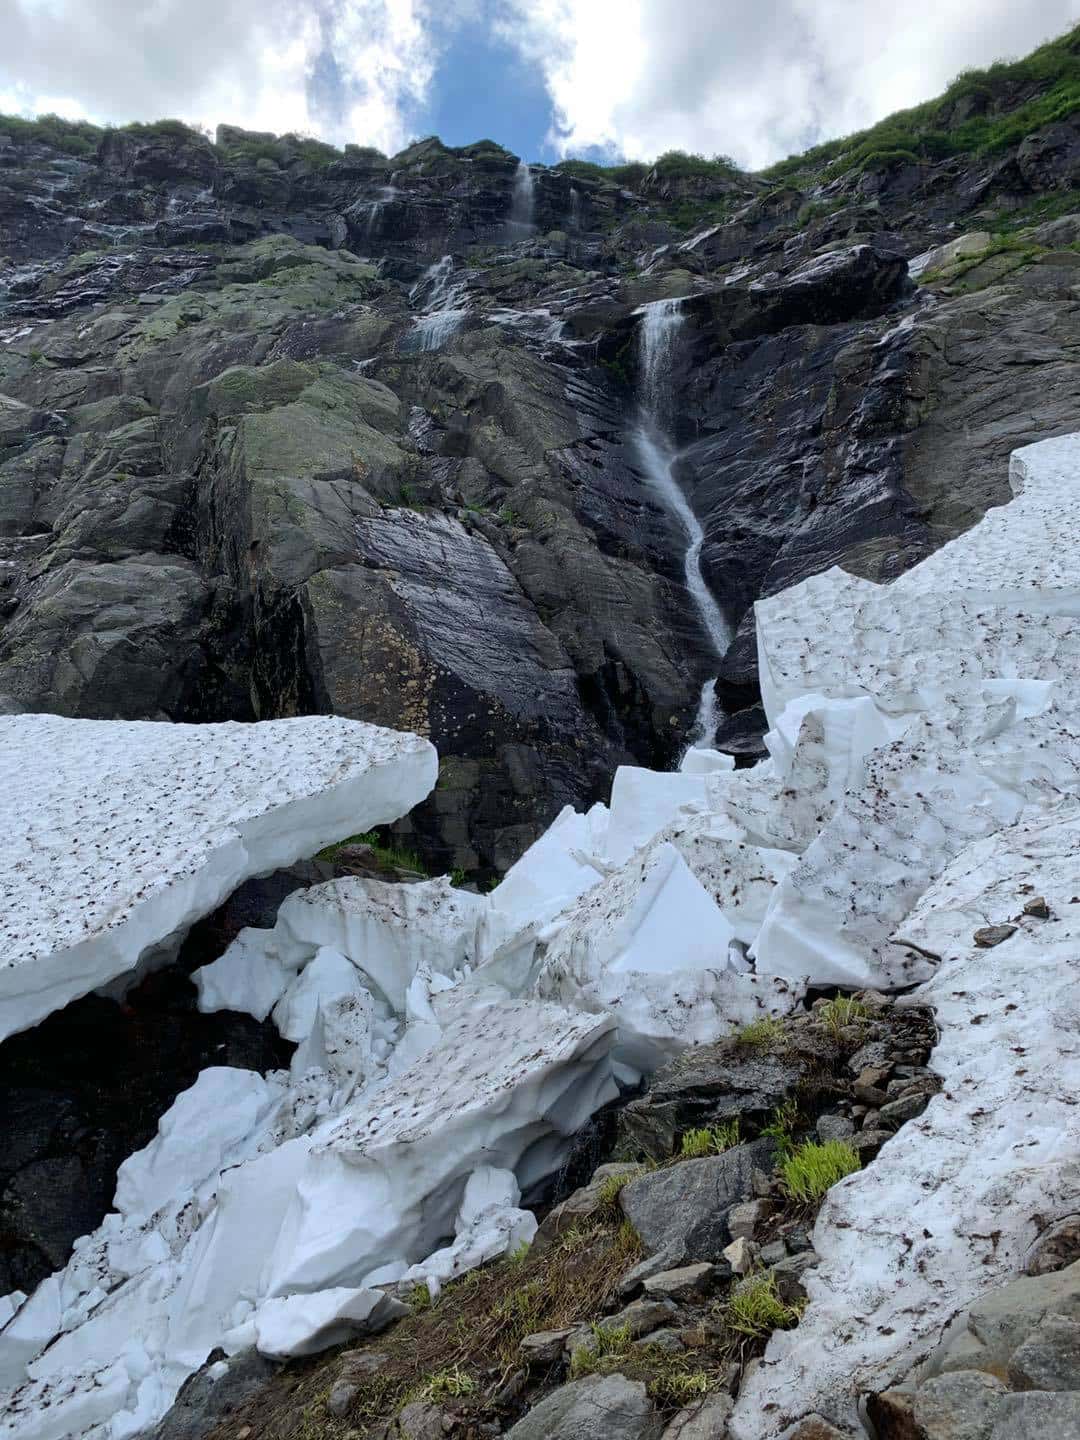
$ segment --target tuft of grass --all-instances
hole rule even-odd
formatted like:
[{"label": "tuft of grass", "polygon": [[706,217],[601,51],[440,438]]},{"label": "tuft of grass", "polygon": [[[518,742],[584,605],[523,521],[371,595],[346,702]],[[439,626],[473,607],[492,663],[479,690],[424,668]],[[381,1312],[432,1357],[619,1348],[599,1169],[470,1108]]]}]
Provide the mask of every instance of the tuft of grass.
[{"label": "tuft of grass", "polygon": [[685,1158],[699,1158],[714,1154],[720,1154],[740,1143],[739,1122],[738,1117],[717,1126],[692,1129],[683,1135],[681,1143],[681,1155]]},{"label": "tuft of grass", "polygon": [[431,1376],[424,1388],[425,1395],[433,1401],[451,1398],[461,1398],[473,1394],[476,1389],[476,1381],[457,1364],[451,1367],[437,1372]]},{"label": "tuft of grass", "polygon": [[622,1191],[634,1177],[631,1173],[606,1177],[599,1190],[597,1208],[598,1212],[602,1217],[614,1219],[619,1210],[619,1198]]},{"label": "tuft of grass", "polygon": [[670,1405],[683,1408],[707,1394],[712,1387],[714,1382],[706,1372],[687,1368],[677,1363],[665,1366],[661,1365],[648,1387],[651,1397],[662,1406]]},{"label": "tuft of grass", "polygon": [[834,1036],[838,1036],[845,1027],[854,1024],[865,1023],[870,1017],[870,1012],[866,1005],[851,997],[837,996],[827,1002],[819,1011],[819,1017]]},{"label": "tuft of grass", "polygon": [[434,1304],[429,1290],[426,1284],[418,1284],[409,1293],[407,1302],[412,1313],[419,1314],[431,1310]]},{"label": "tuft of grass", "polygon": [[774,1109],[772,1117],[768,1124],[762,1128],[761,1135],[772,1138],[783,1152],[789,1152],[793,1146],[793,1133],[798,1122],[798,1103],[793,1100],[789,1100]]},{"label": "tuft of grass", "polygon": [[575,1350],[571,1365],[571,1378],[577,1378],[594,1373],[608,1360],[621,1358],[628,1352],[632,1343],[632,1330],[630,1324],[612,1325],[596,1320],[590,1324],[591,1341]]},{"label": "tuft of grass", "polygon": [[811,1204],[820,1201],[831,1187],[846,1176],[861,1168],[861,1160],[856,1150],[845,1141],[833,1140],[824,1142],[808,1142],[797,1148],[781,1162],[781,1172],[784,1190],[790,1199],[798,1203]]},{"label": "tuft of grass", "polygon": [[752,1049],[764,1050],[780,1042],[784,1037],[784,1028],[780,1021],[772,1017],[763,1017],[748,1024],[738,1031],[735,1036],[735,1043]]},{"label": "tuft of grass", "polygon": [[801,1306],[786,1304],[779,1295],[775,1277],[771,1271],[758,1271],[747,1277],[731,1292],[724,1309],[724,1319],[728,1329],[735,1333],[755,1340],[764,1339],[777,1329],[789,1329],[797,1324],[801,1314]]},{"label": "tuft of grass", "polygon": [[455,867],[450,874],[450,883],[455,888],[459,888],[466,883],[467,873],[463,867]]},{"label": "tuft of grass", "polygon": [[376,830],[353,835],[319,852],[315,858],[324,861],[333,861],[344,847],[363,845],[370,848],[376,860],[381,864],[387,867],[414,871],[424,875],[428,873],[422,860],[416,852],[406,848],[382,843]]}]

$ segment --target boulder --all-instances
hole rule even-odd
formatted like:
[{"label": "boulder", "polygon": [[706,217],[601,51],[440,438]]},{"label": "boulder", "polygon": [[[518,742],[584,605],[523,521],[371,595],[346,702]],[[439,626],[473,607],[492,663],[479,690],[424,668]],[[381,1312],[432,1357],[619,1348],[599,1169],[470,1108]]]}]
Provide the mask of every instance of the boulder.
[{"label": "boulder", "polygon": [[1054,1314],[1048,1314],[1013,1353],[1008,1366],[1009,1381],[1017,1389],[1027,1391],[1080,1391],[1080,1323]]},{"label": "boulder", "polygon": [[701,1299],[717,1283],[721,1273],[720,1268],[706,1261],[662,1272],[644,1281],[645,1294],[651,1298],[669,1299],[679,1303],[692,1303]]},{"label": "boulder", "polygon": [[1014,1352],[1049,1313],[1080,1323],[1080,1260],[1063,1270],[1036,1277],[1022,1277],[984,1296],[970,1308],[968,1323],[971,1331],[988,1349],[990,1362],[1003,1370]]},{"label": "boulder", "polygon": [[511,1440],[658,1440],[663,1427],[648,1397],[643,1383],[616,1374],[608,1376],[594,1375],[559,1388],[537,1405],[507,1433]]},{"label": "boulder", "polygon": [[987,1440],[1001,1410],[1002,1401],[1007,1395],[1007,1387],[996,1377],[980,1372],[959,1371],[930,1380],[917,1390],[913,1405],[915,1419],[926,1440]]},{"label": "boulder", "polygon": [[985,1440],[1052,1440],[1063,1440],[1080,1434],[1080,1393],[1027,1392],[1003,1397],[994,1423]]},{"label": "boulder", "polygon": [[265,1386],[279,1367],[253,1351],[244,1351],[226,1358],[220,1349],[213,1353],[203,1366],[185,1381],[168,1413],[146,1436],[146,1440],[202,1440]]},{"label": "boulder", "polygon": [[726,1423],[732,1411],[733,1403],[730,1396],[720,1391],[708,1395],[697,1405],[681,1410],[670,1422],[663,1433],[662,1440],[721,1440],[726,1432]]},{"label": "boulder", "polygon": [[720,1155],[687,1161],[646,1175],[625,1186],[620,1195],[620,1206],[638,1234],[649,1255],[663,1255],[668,1268],[704,1261],[718,1261],[730,1239],[726,1214],[733,1204],[750,1196],[755,1167],[770,1167],[775,1153],[772,1141],[760,1140],[730,1149]]}]

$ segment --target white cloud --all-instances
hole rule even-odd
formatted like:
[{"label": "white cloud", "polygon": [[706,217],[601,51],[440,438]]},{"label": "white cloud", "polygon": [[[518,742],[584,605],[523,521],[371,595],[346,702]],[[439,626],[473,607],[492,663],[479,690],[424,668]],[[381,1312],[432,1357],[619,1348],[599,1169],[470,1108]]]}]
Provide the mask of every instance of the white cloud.
[{"label": "white cloud", "polygon": [[872,0],[360,0],[0,0],[0,108],[59,112],[112,123],[172,115],[211,127],[222,120],[258,129],[295,130],[397,150],[420,126],[438,71],[440,39],[453,24],[487,25],[538,68],[553,102],[551,143],[563,154],[598,146],[636,158],[650,158],[669,148],[730,153],[743,164],[760,165],[826,137],[843,134],[938,92],[959,69],[1024,52],[1080,18],[1080,0],[909,0],[896,8]]},{"label": "white cloud", "polygon": [[846,133],[939,92],[960,69],[1023,53],[1080,18],[1077,0],[911,0],[896,8],[867,0],[678,0],[512,0],[500,0],[500,31],[542,69],[556,111],[551,141],[564,154],[600,145],[636,158],[650,158],[669,148],[729,153],[746,165],[761,165],[822,138]]},{"label": "white cloud", "polygon": [[255,129],[317,133],[338,142],[351,140],[394,151],[412,131],[411,117],[427,96],[436,56],[428,23],[428,0],[0,0],[0,96],[26,114],[56,108],[62,113],[113,122],[174,116],[211,127],[221,120]]}]

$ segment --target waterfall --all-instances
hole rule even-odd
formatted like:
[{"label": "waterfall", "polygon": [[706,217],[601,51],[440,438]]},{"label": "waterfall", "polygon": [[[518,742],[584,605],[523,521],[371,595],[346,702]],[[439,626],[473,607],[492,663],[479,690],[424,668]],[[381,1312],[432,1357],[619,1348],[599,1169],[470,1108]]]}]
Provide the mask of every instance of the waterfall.
[{"label": "waterfall", "polygon": [[533,233],[535,229],[535,183],[531,168],[523,161],[519,161],[515,175],[509,224],[512,235],[516,238],[523,238]]},{"label": "waterfall", "polygon": [[366,202],[366,216],[364,226],[365,240],[370,242],[377,232],[382,213],[388,201],[394,198],[399,193],[393,185],[386,185],[379,188],[378,198]]},{"label": "waterfall", "polygon": [[445,255],[428,268],[410,289],[409,300],[414,303],[423,300],[423,312],[416,320],[406,340],[406,350],[426,352],[438,350],[459,328],[467,312],[462,303],[466,293],[466,281],[455,278],[453,255]]},{"label": "waterfall", "polygon": [[570,228],[575,231],[581,230],[582,218],[581,214],[582,208],[581,193],[577,188],[572,186],[570,190]]},{"label": "waterfall", "polygon": [[[646,477],[662,504],[684,529],[688,543],[684,558],[685,584],[695,605],[714,654],[719,658],[731,643],[732,631],[705,581],[700,562],[705,533],[673,471],[678,457],[669,436],[673,413],[672,371],[682,325],[681,300],[661,300],[642,306],[637,313],[641,316],[638,333],[640,380],[641,418],[634,438]],[[714,677],[703,686],[691,744],[711,745],[718,722]]]}]

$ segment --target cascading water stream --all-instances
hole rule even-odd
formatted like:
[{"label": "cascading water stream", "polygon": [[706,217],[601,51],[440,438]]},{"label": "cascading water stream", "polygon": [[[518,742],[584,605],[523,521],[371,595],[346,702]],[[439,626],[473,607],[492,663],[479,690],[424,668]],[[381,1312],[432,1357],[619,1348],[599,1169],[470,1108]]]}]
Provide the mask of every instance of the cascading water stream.
[{"label": "cascading water stream", "polygon": [[455,278],[453,256],[446,255],[429,267],[410,289],[409,298],[412,303],[422,302],[424,313],[417,317],[408,338],[408,349],[427,352],[438,350],[459,328],[467,312],[462,304],[466,291],[465,281]]},{"label": "cascading water stream", "polygon": [[520,161],[517,167],[513,186],[509,227],[511,234],[515,239],[524,238],[535,232],[535,183],[531,169],[524,161]]},{"label": "cascading water stream", "polygon": [[[684,558],[685,581],[713,650],[718,658],[727,649],[732,637],[731,628],[705,581],[700,562],[705,533],[673,471],[678,455],[669,437],[672,420],[673,400],[671,375],[682,323],[681,300],[661,300],[642,306],[637,313],[641,316],[639,332],[641,418],[634,438],[646,476],[663,505],[683,527],[688,543]],[[714,677],[704,684],[690,744],[711,745],[718,721]]]}]

